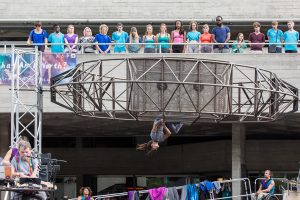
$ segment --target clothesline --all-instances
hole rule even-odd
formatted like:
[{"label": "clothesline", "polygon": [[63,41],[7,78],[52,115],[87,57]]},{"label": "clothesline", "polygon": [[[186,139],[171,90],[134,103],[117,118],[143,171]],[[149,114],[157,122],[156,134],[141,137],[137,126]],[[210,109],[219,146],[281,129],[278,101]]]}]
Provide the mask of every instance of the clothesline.
[{"label": "clothesline", "polygon": [[[217,182],[221,184],[227,183],[240,182],[245,182],[245,187],[248,187],[250,192],[245,195],[242,196],[248,196],[252,193],[251,191],[250,180],[247,178],[243,178],[241,179],[235,179],[219,181],[215,181],[213,182]],[[121,193],[117,193],[109,194],[94,196],[94,198],[95,200],[99,199],[115,197],[126,196],[128,195],[128,192],[123,192]],[[141,194],[150,193],[148,192],[152,189],[148,189],[146,190],[138,190],[139,194]],[[188,185],[184,185],[182,186],[176,186],[175,188],[176,190],[180,190],[187,186]],[[198,184],[193,184],[196,185],[198,187],[199,187],[201,183],[196,183]],[[220,199],[218,198],[213,198],[211,195],[211,199]],[[69,200],[76,200],[76,198],[72,199]],[[238,197],[242,195],[237,196]]]}]

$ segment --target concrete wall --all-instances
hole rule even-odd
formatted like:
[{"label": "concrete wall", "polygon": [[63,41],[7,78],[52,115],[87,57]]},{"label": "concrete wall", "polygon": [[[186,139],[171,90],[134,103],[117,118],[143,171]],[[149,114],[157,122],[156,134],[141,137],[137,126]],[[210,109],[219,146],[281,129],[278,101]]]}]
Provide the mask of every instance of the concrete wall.
[{"label": "concrete wall", "polygon": [[[62,165],[62,174],[70,175],[75,174],[114,175],[149,175],[154,174],[158,175],[169,174],[199,174],[215,172],[231,172],[231,140],[223,140],[221,141],[205,142],[201,143],[180,145],[169,146],[162,148],[156,153],[154,153],[150,156],[145,156],[144,152],[139,152],[132,148],[107,148],[63,149],[45,148],[44,152],[51,152],[54,158],[68,160],[67,164]],[[270,168],[275,171],[297,171],[299,158],[293,155],[299,155],[300,151],[299,147],[300,141],[290,140],[284,141],[270,140],[266,141],[262,140],[246,140],[246,152],[245,157],[247,170],[252,171],[256,171]],[[84,165],[82,162],[84,159]]]},{"label": "concrete wall", "polygon": [[24,20],[29,19],[33,20],[40,19],[57,19],[61,20],[66,19],[97,19],[104,20],[111,19],[118,20],[155,19],[212,19],[221,14],[226,19],[241,19],[248,20],[260,18],[263,19],[281,19],[300,18],[300,13],[297,11],[300,6],[300,2],[296,0],[283,1],[281,0],[265,0],[267,1],[254,0],[250,2],[245,0],[236,1],[234,2],[226,0],[213,1],[207,0],[191,0],[187,1],[181,0],[167,0],[163,1],[157,0],[104,0],[100,1],[96,0],[58,0],[54,3],[46,2],[42,2],[38,0],[24,0],[16,1],[2,0],[0,4],[0,18],[3,20],[11,19]]}]

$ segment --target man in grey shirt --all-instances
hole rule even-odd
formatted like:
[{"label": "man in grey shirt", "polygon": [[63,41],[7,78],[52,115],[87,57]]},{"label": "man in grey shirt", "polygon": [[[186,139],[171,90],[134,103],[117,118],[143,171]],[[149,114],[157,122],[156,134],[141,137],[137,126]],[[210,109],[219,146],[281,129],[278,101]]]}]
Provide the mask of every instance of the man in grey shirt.
[{"label": "man in grey shirt", "polygon": [[[29,142],[27,142],[19,146],[19,155],[14,157],[11,162],[12,170],[12,174],[14,177],[27,178],[37,178],[39,170],[38,166],[39,164],[37,159],[32,157],[31,156],[31,147]],[[29,199],[33,198],[42,200],[46,200],[47,196],[45,192],[41,191],[36,191],[38,192],[33,192],[30,194],[26,194],[23,192],[14,192],[12,200],[22,200],[27,198]]]}]

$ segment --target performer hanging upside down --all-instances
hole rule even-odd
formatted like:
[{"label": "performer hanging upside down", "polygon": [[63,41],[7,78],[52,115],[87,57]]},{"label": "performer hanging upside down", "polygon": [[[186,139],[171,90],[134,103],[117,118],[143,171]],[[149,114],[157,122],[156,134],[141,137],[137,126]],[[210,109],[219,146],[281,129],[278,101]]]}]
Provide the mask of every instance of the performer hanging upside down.
[{"label": "performer hanging upside down", "polygon": [[146,151],[147,150],[151,151],[156,150],[159,148],[159,143],[161,143],[165,141],[171,134],[177,134],[182,126],[183,124],[179,122],[175,122],[169,123],[164,121],[162,117],[157,117],[154,121],[152,129],[150,135],[151,139],[149,142],[141,144],[138,144],[136,148],[138,150],[142,150]]}]

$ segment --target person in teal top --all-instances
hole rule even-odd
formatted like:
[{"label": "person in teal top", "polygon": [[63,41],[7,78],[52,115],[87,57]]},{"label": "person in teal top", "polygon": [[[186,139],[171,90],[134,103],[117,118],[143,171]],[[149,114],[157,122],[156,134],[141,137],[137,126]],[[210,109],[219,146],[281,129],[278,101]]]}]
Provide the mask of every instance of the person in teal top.
[{"label": "person in teal top", "polygon": [[167,33],[167,28],[166,24],[162,23],[160,26],[160,34],[159,32],[156,36],[157,40],[156,43],[158,43],[158,53],[170,53],[170,34]]},{"label": "person in teal top", "polygon": [[196,21],[192,21],[191,23],[190,21],[190,30],[187,34],[187,42],[189,43],[188,48],[188,53],[198,53],[199,51],[199,41],[201,34],[198,30],[197,32],[198,26],[198,25]]},{"label": "person in teal top", "polygon": [[58,24],[54,24],[53,26],[54,32],[49,35],[48,40],[49,43],[60,43],[63,45],[51,45],[51,52],[54,53],[63,53],[64,51],[64,33],[63,35],[60,31],[60,26]]},{"label": "person in teal top", "polygon": [[146,27],[146,32],[144,36],[143,37],[143,43],[145,43],[144,46],[144,53],[155,53],[155,44],[154,44],[156,40],[156,38],[153,34],[153,29],[152,25],[148,24]]},{"label": "person in teal top", "polygon": [[282,30],[278,29],[278,23],[277,21],[273,21],[272,24],[272,28],[267,31],[267,35],[269,42],[268,54],[269,53],[282,53],[282,45],[280,44],[273,44],[276,43],[282,43],[283,41],[283,34]]},{"label": "person in teal top", "polygon": [[261,181],[260,186],[257,192],[256,191],[257,200],[261,200],[265,197],[270,194],[274,194],[275,192],[275,183],[273,179],[271,177],[271,171],[269,170],[265,170],[264,175],[265,179]]},{"label": "person in teal top", "polygon": [[244,37],[243,33],[238,33],[237,40],[233,42],[235,43],[232,44],[232,53],[244,53],[246,48],[247,48],[247,46],[244,41]]},{"label": "person in teal top", "polygon": [[285,49],[285,53],[297,53],[297,45],[299,38],[299,32],[294,30],[294,23],[293,21],[289,21],[287,25],[288,25],[288,31],[284,32],[283,39],[284,43],[296,43],[294,44],[286,44],[284,45]]},{"label": "person in teal top", "polygon": [[[126,53],[126,48],[125,43],[127,42],[128,38],[128,33],[123,31],[123,27],[122,23],[118,23],[117,26],[117,31],[113,32],[112,36],[112,40],[115,44],[116,43],[114,46],[114,53]],[[117,44],[119,43],[121,43],[122,44]]]}]

